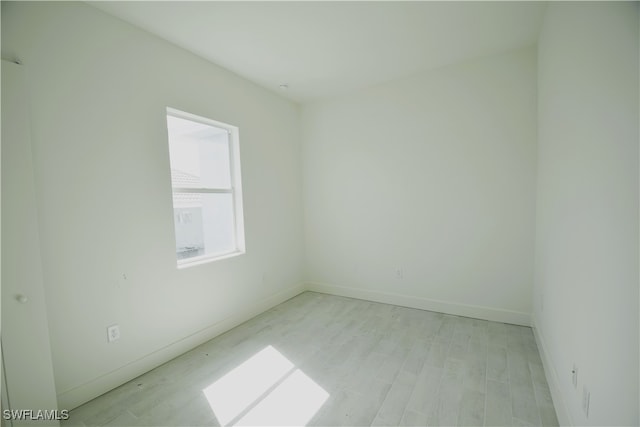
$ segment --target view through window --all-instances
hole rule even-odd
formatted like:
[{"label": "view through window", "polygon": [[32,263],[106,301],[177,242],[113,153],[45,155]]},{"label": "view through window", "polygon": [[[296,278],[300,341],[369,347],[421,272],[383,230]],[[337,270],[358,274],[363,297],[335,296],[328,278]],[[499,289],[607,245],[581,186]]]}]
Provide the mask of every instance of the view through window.
[{"label": "view through window", "polygon": [[190,263],[209,260],[244,252],[244,237],[242,213],[238,137],[238,128],[229,125],[172,109],[167,109],[167,123],[170,159],[177,262],[179,266]]}]

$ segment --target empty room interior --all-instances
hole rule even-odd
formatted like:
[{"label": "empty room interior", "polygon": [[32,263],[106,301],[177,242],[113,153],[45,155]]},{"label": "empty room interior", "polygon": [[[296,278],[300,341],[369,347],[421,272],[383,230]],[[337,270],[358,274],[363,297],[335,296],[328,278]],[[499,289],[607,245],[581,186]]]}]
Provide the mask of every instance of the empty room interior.
[{"label": "empty room interior", "polygon": [[149,425],[640,425],[639,212],[640,62],[640,3],[632,2],[2,2],[2,251],[2,425],[122,426]]}]

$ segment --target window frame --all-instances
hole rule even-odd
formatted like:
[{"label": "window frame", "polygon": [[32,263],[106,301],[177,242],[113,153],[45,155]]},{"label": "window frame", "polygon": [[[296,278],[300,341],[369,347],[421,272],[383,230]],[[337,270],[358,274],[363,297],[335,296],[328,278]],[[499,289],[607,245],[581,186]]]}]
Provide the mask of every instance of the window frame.
[{"label": "window frame", "polygon": [[[171,178],[170,183],[172,199],[171,203],[173,212],[174,252],[176,256],[177,268],[180,269],[233,257],[246,253],[244,226],[243,204],[240,160],[239,131],[238,127],[166,106],[165,124],[167,124],[167,150],[170,146],[170,136],[168,128],[168,120],[169,116],[226,130],[228,134],[229,156],[230,188],[202,187],[174,187]],[[232,199],[232,222],[234,246],[231,251],[211,254],[205,254],[183,259],[178,259],[175,245],[177,241],[175,219],[174,194],[230,194]],[[169,152],[169,161],[171,164],[171,156]],[[171,165],[169,169],[171,175]]]}]

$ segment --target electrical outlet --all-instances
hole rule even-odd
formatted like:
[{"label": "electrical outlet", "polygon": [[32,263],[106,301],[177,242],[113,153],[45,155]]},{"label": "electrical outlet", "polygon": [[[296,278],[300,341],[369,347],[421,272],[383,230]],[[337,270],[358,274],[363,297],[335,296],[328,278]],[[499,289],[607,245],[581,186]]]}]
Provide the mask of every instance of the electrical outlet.
[{"label": "electrical outlet", "polygon": [[573,364],[572,375],[572,381],[574,388],[576,388],[577,390],[578,378],[578,368],[577,368],[575,363]]},{"label": "electrical outlet", "polygon": [[397,268],[395,271],[395,275],[396,279],[403,279],[403,270],[401,268]]},{"label": "electrical outlet", "polygon": [[108,342],[112,342],[116,341],[120,338],[120,334],[119,325],[115,324],[116,325],[109,326],[107,329],[107,334]]},{"label": "electrical outlet", "polygon": [[589,412],[590,397],[590,393],[586,387],[585,385],[583,388],[582,406],[583,412],[584,412],[586,417],[588,418]]}]

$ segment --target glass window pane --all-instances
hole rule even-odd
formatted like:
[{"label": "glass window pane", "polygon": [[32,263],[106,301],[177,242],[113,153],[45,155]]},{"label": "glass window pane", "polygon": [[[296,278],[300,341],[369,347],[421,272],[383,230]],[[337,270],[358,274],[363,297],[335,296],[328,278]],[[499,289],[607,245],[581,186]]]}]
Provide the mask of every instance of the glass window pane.
[{"label": "glass window pane", "polygon": [[239,167],[238,159],[231,158],[238,148],[237,131],[236,127],[191,114],[167,108],[167,124],[172,185],[173,191],[174,225],[178,266],[187,266],[229,255],[244,253],[244,236],[241,199],[241,186],[239,172],[232,165],[233,159]]},{"label": "glass window pane", "polygon": [[181,260],[204,255],[217,255],[236,251],[235,236],[235,229],[233,213],[233,198],[231,194],[208,193],[173,193],[177,259]]},{"label": "glass window pane", "polygon": [[231,183],[229,140],[228,130],[221,128],[168,115],[167,117],[172,183],[173,188],[231,188]]}]

